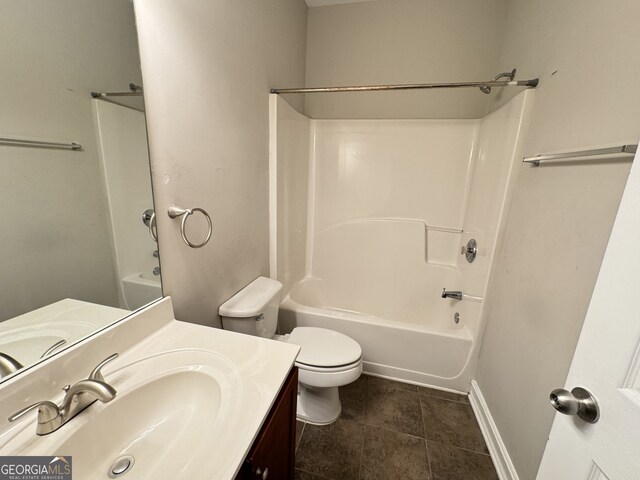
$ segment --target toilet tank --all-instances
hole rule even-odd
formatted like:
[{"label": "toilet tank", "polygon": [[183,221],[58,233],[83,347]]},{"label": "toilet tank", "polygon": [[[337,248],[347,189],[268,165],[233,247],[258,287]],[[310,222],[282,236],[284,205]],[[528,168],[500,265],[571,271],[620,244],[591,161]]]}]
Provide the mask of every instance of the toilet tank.
[{"label": "toilet tank", "polygon": [[258,277],[253,281],[220,306],[218,312],[222,319],[223,329],[268,338],[272,338],[276,332],[278,312],[282,285],[279,281],[265,277]]}]

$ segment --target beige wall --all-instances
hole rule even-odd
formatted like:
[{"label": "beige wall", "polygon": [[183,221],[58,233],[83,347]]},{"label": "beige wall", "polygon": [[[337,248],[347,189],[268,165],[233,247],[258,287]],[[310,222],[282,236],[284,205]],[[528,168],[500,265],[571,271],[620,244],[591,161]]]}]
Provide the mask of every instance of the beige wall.
[{"label": "beige wall", "polygon": [[[307,7],[303,0],[240,0],[175,2],[170,0],[135,0],[147,110],[154,192],[158,217],[164,293],[173,296],[177,319],[219,327],[218,305],[259,275],[267,275],[269,254],[268,203],[269,87],[304,83],[306,20]],[[202,249],[189,249],[181,240],[178,221],[167,218],[166,209],[174,202],[183,207],[203,207],[213,217],[213,236],[211,242]],[[191,233],[196,241],[203,219],[193,218]]]},{"label": "beige wall", "polygon": [[[521,166],[501,251],[499,255],[488,303],[488,321],[480,354],[477,379],[521,480],[535,479],[554,413],[546,399],[552,388],[563,387],[630,166],[628,162],[611,164],[584,163],[539,167]],[[577,149],[639,140],[640,135],[640,92],[636,84],[640,74],[640,63],[634,60],[640,50],[640,37],[637,32],[640,4],[635,0],[611,2],[566,0],[545,0],[537,2],[511,0],[508,6],[507,28],[501,60],[501,64],[516,65],[523,76],[540,76],[541,82],[536,92],[528,131],[523,148],[525,156],[561,149]],[[506,95],[495,103],[506,101]]]},{"label": "beige wall", "polygon": [[116,282],[112,257],[106,200],[97,151],[90,92],[126,89],[129,82],[141,82],[133,8],[128,0],[103,2],[80,0],[7,0],[0,3],[0,113],[0,137],[17,137],[55,141],[76,141],[84,147],[78,151],[0,146],[0,204],[3,210],[3,226],[0,230],[0,292],[0,321],[68,297],[113,306],[118,306]]},{"label": "beige wall", "polygon": [[[516,65],[497,62],[504,29],[505,0],[379,0],[379,1],[311,8],[308,17],[307,86],[365,85],[372,84],[441,82],[483,80],[490,79],[500,71],[509,70]],[[457,90],[316,94],[307,94],[306,114],[313,118],[478,118],[487,113],[489,97],[474,89]]]}]

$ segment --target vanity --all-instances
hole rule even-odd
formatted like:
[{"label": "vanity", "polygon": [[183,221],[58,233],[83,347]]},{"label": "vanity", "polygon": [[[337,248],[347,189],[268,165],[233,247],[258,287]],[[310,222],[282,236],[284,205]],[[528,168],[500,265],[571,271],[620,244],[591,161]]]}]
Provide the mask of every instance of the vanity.
[{"label": "vanity", "polygon": [[[175,321],[170,297],[165,297],[0,384],[2,415],[0,419],[0,456],[31,455],[70,457],[74,478],[85,480],[116,478],[141,480],[146,479],[282,479],[293,478],[297,374],[294,363],[300,347],[291,344]],[[36,435],[38,420],[47,414],[35,407],[10,422],[9,417],[37,402],[45,401],[62,410],[80,398],[65,398],[75,390],[92,396],[91,381],[100,378],[116,393],[102,397],[98,391],[95,401],[50,433]]]}]

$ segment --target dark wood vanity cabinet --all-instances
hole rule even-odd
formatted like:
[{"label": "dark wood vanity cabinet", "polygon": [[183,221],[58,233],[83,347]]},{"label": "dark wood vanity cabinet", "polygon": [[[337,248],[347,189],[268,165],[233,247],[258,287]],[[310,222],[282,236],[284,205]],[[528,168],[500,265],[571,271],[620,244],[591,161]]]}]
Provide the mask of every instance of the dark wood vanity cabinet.
[{"label": "dark wood vanity cabinet", "polygon": [[238,474],[235,480],[255,480],[259,479],[280,480],[294,480],[296,422],[297,390],[298,371],[295,366],[288,376],[274,404]]}]

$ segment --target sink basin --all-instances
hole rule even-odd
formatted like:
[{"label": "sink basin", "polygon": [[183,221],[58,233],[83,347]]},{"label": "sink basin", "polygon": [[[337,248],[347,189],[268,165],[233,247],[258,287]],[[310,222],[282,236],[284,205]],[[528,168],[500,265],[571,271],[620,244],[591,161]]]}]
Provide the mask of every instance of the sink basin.
[{"label": "sink basin", "polygon": [[[73,476],[84,480],[118,478],[130,480],[200,478],[208,468],[215,469],[217,460],[216,445],[230,441],[240,417],[229,418],[230,411],[236,406],[238,394],[243,388],[242,382],[235,378],[235,366],[223,356],[201,350],[183,349],[145,357],[105,374],[105,380],[117,390],[116,398],[108,403],[96,402],[53,433],[43,436],[35,436],[35,424],[30,422],[10,440],[15,455],[40,455],[73,456]],[[132,458],[131,467],[118,477],[109,476],[113,466],[122,457]]]},{"label": "sink basin", "polygon": [[55,455],[73,455],[73,475],[83,479],[96,478],[107,478],[113,464],[120,458],[127,456],[133,459],[130,468],[117,478],[135,479],[170,477],[177,478],[197,478],[197,472],[193,471],[193,465],[178,460],[190,457],[193,447],[192,441],[184,441],[185,438],[196,439],[206,445],[213,445],[215,441],[213,426],[220,409],[221,393],[219,384],[208,375],[195,371],[186,371],[161,377],[115,399],[95,413],[92,420],[75,431],[56,450]]}]

